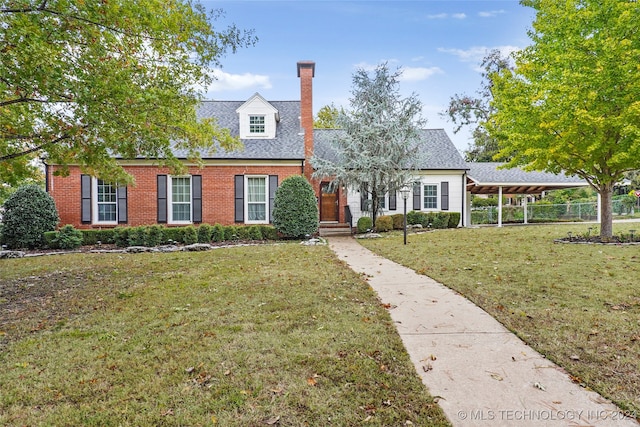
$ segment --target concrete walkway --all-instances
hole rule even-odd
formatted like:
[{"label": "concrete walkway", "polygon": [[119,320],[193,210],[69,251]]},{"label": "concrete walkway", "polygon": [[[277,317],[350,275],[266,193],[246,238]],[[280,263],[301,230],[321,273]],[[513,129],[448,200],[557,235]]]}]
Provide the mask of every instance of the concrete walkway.
[{"label": "concrete walkway", "polygon": [[390,314],[418,373],[432,395],[438,397],[438,402],[454,426],[639,426],[634,419],[628,418],[615,406],[596,393],[585,389],[571,381],[566,372],[533,350],[484,311],[460,295],[429,278],[374,254],[360,245],[352,237],[336,237],[329,238],[329,247],[357,273],[364,273],[383,303],[391,305]]}]

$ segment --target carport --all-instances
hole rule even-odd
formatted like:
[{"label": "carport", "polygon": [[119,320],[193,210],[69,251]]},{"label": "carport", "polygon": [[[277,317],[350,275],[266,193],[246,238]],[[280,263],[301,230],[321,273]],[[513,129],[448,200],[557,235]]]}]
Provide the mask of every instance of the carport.
[{"label": "carport", "polygon": [[[470,203],[472,194],[498,195],[498,227],[502,227],[502,202],[503,194],[526,195],[538,195],[545,191],[571,188],[586,187],[590,185],[583,179],[573,176],[558,175],[544,172],[528,172],[518,168],[506,169],[499,169],[505,163],[486,162],[488,163],[467,163],[468,168],[466,189],[468,194],[467,199],[467,213],[469,217],[466,223],[470,224],[470,216],[471,208]],[[524,224],[528,223],[527,214],[527,199],[524,198]]]}]

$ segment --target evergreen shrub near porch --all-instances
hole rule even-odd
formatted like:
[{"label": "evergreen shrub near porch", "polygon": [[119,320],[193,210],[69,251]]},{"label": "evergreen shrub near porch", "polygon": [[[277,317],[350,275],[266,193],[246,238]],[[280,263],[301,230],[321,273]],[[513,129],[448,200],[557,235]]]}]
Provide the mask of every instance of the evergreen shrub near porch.
[{"label": "evergreen shrub near porch", "polygon": [[[132,227],[116,227],[112,229],[88,230],[75,230],[82,235],[82,245],[95,246],[101,244],[109,245],[114,244],[119,247],[138,246],[152,247],[165,244],[188,244],[196,242],[203,243],[246,240],[279,240],[279,235],[272,225],[229,226],[202,224],[199,226],[169,227],[157,225]],[[66,249],[59,244],[61,230],[43,233],[47,248],[55,249]],[[63,232],[69,233],[70,229]]]},{"label": "evergreen shrub near porch", "polygon": [[420,224],[424,228],[444,229],[445,228],[456,228],[460,221],[460,212],[432,212],[412,211],[407,214],[407,225],[415,225]]}]

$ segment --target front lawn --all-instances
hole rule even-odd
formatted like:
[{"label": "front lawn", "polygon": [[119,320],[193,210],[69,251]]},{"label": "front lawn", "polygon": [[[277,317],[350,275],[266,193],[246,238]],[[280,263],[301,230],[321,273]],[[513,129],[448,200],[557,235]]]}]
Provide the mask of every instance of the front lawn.
[{"label": "front lawn", "polygon": [[[640,245],[557,244],[553,239],[588,233],[589,225],[567,225],[441,230],[409,236],[407,246],[403,245],[402,235],[396,233],[382,239],[361,241],[363,246],[432,278],[459,292],[484,309],[533,347],[570,372],[576,382],[600,392],[636,417],[640,416]],[[615,224],[614,232],[627,234],[640,224]]]},{"label": "front lawn", "polygon": [[36,425],[157,426],[165,425],[220,426],[316,426],[323,425],[426,426],[449,424],[420,381],[389,316],[367,283],[337,260],[327,247],[302,247],[296,244],[221,249],[197,253],[143,254],[78,254],[0,261],[0,407],[0,425]]}]

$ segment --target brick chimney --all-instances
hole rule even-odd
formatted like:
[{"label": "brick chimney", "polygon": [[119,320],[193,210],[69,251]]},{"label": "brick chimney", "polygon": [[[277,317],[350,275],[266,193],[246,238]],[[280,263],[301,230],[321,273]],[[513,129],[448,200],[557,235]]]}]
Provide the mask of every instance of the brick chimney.
[{"label": "brick chimney", "polygon": [[312,90],[312,80],[315,74],[315,62],[306,60],[297,62],[297,72],[301,85],[301,126],[304,132],[305,159],[304,174],[310,182],[313,171],[309,161],[313,154],[314,141],[313,140],[313,113]]}]

